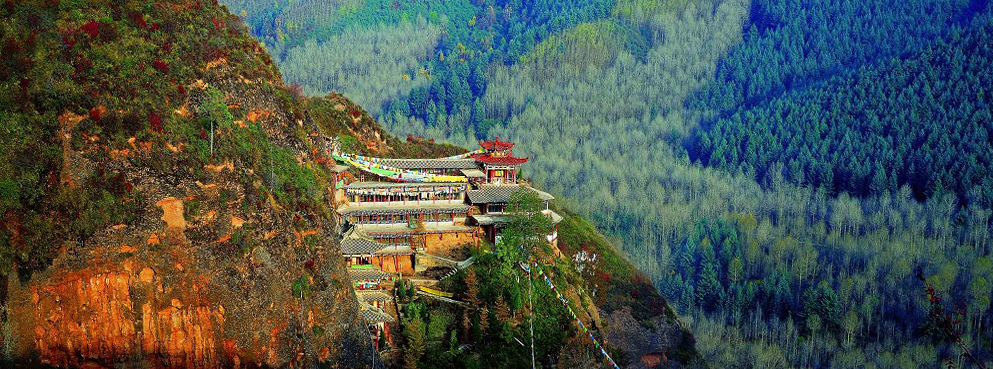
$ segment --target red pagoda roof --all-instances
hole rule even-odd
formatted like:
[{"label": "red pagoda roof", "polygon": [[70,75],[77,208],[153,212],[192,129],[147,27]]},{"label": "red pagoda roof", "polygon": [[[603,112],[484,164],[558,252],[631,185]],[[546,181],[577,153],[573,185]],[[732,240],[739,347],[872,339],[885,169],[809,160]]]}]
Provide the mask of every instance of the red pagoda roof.
[{"label": "red pagoda roof", "polygon": [[514,145],[514,142],[504,141],[500,141],[497,136],[493,141],[480,141],[479,143],[484,149],[502,151],[511,149]]},{"label": "red pagoda roof", "polygon": [[504,157],[495,157],[488,154],[477,154],[472,156],[472,158],[479,162],[486,164],[497,165],[520,165],[528,161],[528,158],[519,158],[506,156]]}]

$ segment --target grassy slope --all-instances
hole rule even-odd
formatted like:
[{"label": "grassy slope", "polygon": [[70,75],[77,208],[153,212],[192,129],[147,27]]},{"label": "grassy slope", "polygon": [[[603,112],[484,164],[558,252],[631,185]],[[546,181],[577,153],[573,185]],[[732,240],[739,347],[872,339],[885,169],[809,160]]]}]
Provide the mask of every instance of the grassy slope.
[{"label": "grassy slope", "polygon": [[[600,260],[593,272],[583,275],[580,285],[585,289],[604,291],[594,300],[598,308],[607,313],[630,306],[634,318],[646,325],[653,318],[660,317],[673,324],[679,324],[675,313],[644,273],[639,270],[590,223],[579,215],[567,209],[556,207],[555,211],[565,218],[559,225],[559,246],[563,253],[572,256],[584,249],[600,256]],[[694,346],[695,340],[688,330],[683,330],[683,336],[678,340],[678,344],[669,354],[670,358],[686,363],[698,361],[699,355]],[[560,265],[558,269],[574,273],[572,265]]]}]

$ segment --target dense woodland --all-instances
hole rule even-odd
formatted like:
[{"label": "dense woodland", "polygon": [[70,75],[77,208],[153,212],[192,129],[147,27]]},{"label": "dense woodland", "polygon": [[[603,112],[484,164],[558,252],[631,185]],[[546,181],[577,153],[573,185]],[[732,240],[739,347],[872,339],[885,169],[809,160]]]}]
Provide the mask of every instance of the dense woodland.
[{"label": "dense woodland", "polygon": [[846,192],[860,196],[880,194],[906,184],[910,185],[919,200],[947,191],[957,194],[963,204],[975,203],[988,209],[993,203],[993,151],[988,149],[991,140],[989,124],[992,120],[993,96],[987,91],[993,83],[989,68],[993,63],[993,49],[988,42],[992,28],[983,18],[984,23],[953,33],[911,58],[895,58],[860,70],[852,75],[834,77],[810,88],[792,91],[768,102],[738,110],[705,129],[698,138],[696,152],[704,162],[719,168],[748,173],[761,181],[784,180],[816,187],[826,187],[831,193]]},{"label": "dense woodland", "polygon": [[[387,54],[383,61],[407,59],[369,75],[388,92],[365,102],[392,133],[420,135],[471,146],[477,138],[497,136],[518,142],[516,153],[532,157],[523,175],[568,201],[609,233],[635,263],[651,277],[697,336],[699,347],[713,367],[975,367],[962,348],[993,364],[990,300],[993,262],[990,256],[990,95],[990,9],[986,1],[899,1],[710,0],[585,2],[564,12],[550,1],[523,7],[517,2],[483,0],[337,4],[344,16],[293,25],[313,29],[293,37],[273,24],[297,22],[289,10],[246,15],[246,19],[272,19],[252,28],[275,54],[286,55],[326,46],[332,37],[419,24],[421,18],[441,31],[429,56],[408,44],[394,46],[407,56]],[[319,94],[327,89],[373,97],[373,92],[351,90],[354,86],[315,85],[304,88]],[[940,310],[962,320],[949,329],[935,316]],[[324,3],[296,0],[285,9]],[[412,65],[418,66],[398,75],[394,65]],[[421,42],[423,33],[404,38],[412,45]],[[231,3],[235,12],[255,6]]]}]

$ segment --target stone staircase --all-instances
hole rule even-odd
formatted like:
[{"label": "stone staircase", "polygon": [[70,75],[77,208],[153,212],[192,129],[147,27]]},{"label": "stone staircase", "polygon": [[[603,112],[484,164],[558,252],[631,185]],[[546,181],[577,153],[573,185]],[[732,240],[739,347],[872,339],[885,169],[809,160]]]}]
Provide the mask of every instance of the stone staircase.
[{"label": "stone staircase", "polygon": [[474,258],[470,257],[464,261],[456,263],[456,265],[454,269],[443,276],[438,280],[444,280],[454,275],[460,271],[470,266],[474,263]]}]

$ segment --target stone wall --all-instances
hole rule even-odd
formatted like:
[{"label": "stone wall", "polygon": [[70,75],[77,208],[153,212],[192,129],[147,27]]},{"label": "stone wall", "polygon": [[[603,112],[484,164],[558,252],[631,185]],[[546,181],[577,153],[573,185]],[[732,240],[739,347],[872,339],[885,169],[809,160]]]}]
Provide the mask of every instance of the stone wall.
[{"label": "stone wall", "polygon": [[426,252],[435,255],[450,255],[454,249],[462,247],[468,244],[476,245],[479,241],[475,231],[466,231],[462,232],[456,232],[437,234],[427,234],[423,235]]},{"label": "stone wall", "polygon": [[372,263],[382,271],[390,273],[400,273],[404,275],[412,275],[414,272],[414,264],[412,255],[397,255],[393,256],[374,256],[372,259]]}]

